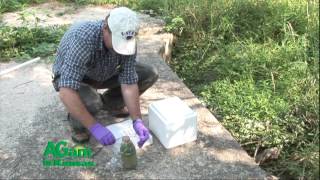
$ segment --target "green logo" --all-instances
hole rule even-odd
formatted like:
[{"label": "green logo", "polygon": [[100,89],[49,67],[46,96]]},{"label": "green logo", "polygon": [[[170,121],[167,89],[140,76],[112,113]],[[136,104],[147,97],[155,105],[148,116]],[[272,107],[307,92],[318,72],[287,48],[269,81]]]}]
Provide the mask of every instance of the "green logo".
[{"label": "green logo", "polygon": [[54,166],[78,166],[91,167],[96,165],[95,162],[89,160],[92,158],[92,152],[90,148],[81,146],[77,146],[72,148],[68,147],[67,146],[67,142],[65,141],[61,141],[54,143],[56,142],[49,141],[43,154],[43,166],[47,167]]}]

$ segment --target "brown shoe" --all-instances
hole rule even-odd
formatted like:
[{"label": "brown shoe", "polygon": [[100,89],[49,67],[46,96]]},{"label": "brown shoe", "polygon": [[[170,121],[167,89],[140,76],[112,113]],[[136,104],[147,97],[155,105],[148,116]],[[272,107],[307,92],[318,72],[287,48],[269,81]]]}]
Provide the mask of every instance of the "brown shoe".
[{"label": "brown shoe", "polygon": [[119,108],[111,108],[107,110],[110,114],[112,116],[120,118],[128,117],[129,116],[129,112],[126,106],[125,107]]},{"label": "brown shoe", "polygon": [[[129,116],[129,112],[126,106],[121,105],[117,104],[118,103],[112,104],[109,103],[114,101],[110,101],[106,100],[108,98],[102,94],[100,94],[100,97],[103,103],[103,109],[109,112],[110,115],[115,117],[122,118],[127,117]],[[120,104],[122,104],[121,102]],[[119,107],[120,106],[120,109]]]},{"label": "brown shoe", "polygon": [[82,143],[80,144],[88,142],[90,138],[90,133],[88,131],[78,130],[71,128],[71,137],[73,141],[77,143]]},{"label": "brown shoe", "polygon": [[68,112],[67,121],[68,119],[69,123],[71,131],[71,137],[74,142],[79,143],[83,143],[88,142],[90,138],[90,134],[87,129],[80,124],[77,120],[72,119],[72,118]]}]

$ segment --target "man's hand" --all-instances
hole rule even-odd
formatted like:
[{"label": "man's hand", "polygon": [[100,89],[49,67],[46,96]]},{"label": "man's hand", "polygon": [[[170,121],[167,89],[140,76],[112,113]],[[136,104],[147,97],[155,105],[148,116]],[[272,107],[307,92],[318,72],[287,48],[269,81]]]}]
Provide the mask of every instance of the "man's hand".
[{"label": "man's hand", "polygon": [[141,148],[145,142],[149,139],[150,134],[149,130],[145,127],[142,120],[140,119],[138,119],[134,121],[133,126],[133,127],[135,131],[139,136],[140,139],[138,143],[138,146]]},{"label": "man's hand", "polygon": [[89,129],[91,133],[101,144],[106,146],[107,145],[111,145],[115,143],[115,138],[111,131],[104,127],[99,123],[97,123],[95,124],[89,128]]}]

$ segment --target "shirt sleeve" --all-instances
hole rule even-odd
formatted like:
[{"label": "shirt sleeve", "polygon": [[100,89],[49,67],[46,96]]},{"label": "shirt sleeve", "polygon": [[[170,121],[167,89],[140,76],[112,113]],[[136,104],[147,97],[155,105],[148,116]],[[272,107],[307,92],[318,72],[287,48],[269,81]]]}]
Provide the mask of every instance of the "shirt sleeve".
[{"label": "shirt sleeve", "polygon": [[83,39],[79,37],[75,36],[70,39],[70,42],[68,50],[67,50],[63,60],[64,62],[61,68],[60,73],[60,79],[58,83],[58,88],[65,87],[71,88],[72,89],[77,90],[80,88],[80,84],[84,76],[87,71],[87,65],[86,67],[87,62],[89,62],[91,55],[91,46]]},{"label": "shirt sleeve", "polygon": [[136,62],[136,54],[133,55],[125,56],[122,57],[121,67],[121,71],[119,75],[118,82],[121,84],[134,84],[138,82],[138,75],[137,75],[135,66]]}]

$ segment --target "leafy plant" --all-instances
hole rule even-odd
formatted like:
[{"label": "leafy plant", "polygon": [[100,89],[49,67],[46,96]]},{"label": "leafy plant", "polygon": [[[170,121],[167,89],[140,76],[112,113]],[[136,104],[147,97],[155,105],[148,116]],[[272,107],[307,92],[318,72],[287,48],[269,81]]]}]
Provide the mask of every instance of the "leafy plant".
[{"label": "leafy plant", "polygon": [[38,56],[45,56],[53,54],[55,52],[59,42],[67,27],[65,26],[57,27],[59,26],[47,27],[15,27],[3,26],[0,30],[0,61],[7,61],[13,58],[18,59],[33,57]]},{"label": "leafy plant", "polygon": [[178,16],[167,22],[167,24],[165,28],[165,30],[179,36],[181,35],[185,27],[185,23],[183,19],[184,18],[182,18]]},{"label": "leafy plant", "polygon": [[34,4],[46,2],[45,0],[0,0],[0,14],[5,12],[16,11],[14,10],[19,10],[28,5],[29,4]]},{"label": "leafy plant", "polygon": [[175,2],[167,1],[169,9],[167,13],[169,17],[180,16],[185,22],[185,28],[174,50],[173,59],[171,66],[191,89],[220,120],[224,125],[252,156],[258,146],[260,152],[266,148],[277,147],[282,150],[279,159],[262,165],[268,170],[284,178],[305,177],[318,177],[319,167],[319,85],[319,8],[316,1],[259,1],[247,0],[222,2],[218,0],[201,0],[197,2],[193,1]]}]

